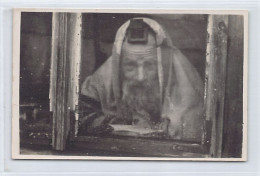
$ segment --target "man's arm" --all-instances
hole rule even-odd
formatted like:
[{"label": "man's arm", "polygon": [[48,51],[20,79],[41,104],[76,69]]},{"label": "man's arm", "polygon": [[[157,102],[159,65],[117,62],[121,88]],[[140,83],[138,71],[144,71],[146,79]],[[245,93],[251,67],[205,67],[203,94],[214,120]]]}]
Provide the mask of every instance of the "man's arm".
[{"label": "man's arm", "polygon": [[99,87],[102,83],[94,76],[90,76],[83,82],[82,87],[80,99],[80,109],[79,130],[79,134],[94,133],[101,133],[106,130],[107,126],[107,119],[106,119],[102,110],[101,104],[99,100],[99,96],[97,88],[98,85]]}]

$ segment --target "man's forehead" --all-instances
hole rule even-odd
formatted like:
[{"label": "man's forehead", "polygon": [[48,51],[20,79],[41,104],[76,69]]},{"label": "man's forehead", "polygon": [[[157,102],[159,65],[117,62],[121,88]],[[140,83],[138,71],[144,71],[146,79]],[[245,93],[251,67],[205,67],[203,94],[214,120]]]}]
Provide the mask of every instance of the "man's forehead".
[{"label": "man's forehead", "polygon": [[122,48],[123,53],[125,51],[126,51],[130,53],[138,54],[139,53],[146,53],[152,51],[156,49],[156,46],[154,45],[137,44],[130,44],[126,43],[128,44],[124,44]]},{"label": "man's forehead", "polygon": [[123,60],[127,61],[128,60],[137,60],[141,59],[148,60],[157,60],[157,53],[156,48],[152,48],[152,49],[145,50],[141,50],[137,52],[134,52],[130,50],[122,50],[122,56]]}]

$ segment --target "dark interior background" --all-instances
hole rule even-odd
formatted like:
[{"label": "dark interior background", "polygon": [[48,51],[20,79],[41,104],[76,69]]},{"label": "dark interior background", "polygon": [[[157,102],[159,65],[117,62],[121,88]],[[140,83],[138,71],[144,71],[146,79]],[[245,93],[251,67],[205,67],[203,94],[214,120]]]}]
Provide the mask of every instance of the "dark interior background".
[{"label": "dark interior background", "polygon": [[[171,36],[175,46],[180,49],[183,53],[197,69],[204,80],[206,39],[207,35],[206,29],[207,25],[207,15],[164,15],[134,14],[102,14],[84,13],[82,17],[82,50],[81,83],[89,75],[91,74],[110,56],[113,42],[117,30],[127,19],[137,16],[145,16],[153,18],[157,20],[164,25]],[[35,13],[23,12],[21,16],[20,71],[20,105],[33,103],[45,108],[48,112],[49,102],[50,62],[51,55],[52,13]],[[243,16],[229,16],[229,30],[228,28],[229,39],[227,77],[227,85],[226,94],[225,111],[223,157],[240,157],[241,152],[242,130],[243,108],[242,109],[243,71]]]},{"label": "dark interior background", "polygon": [[20,62],[20,104],[35,103],[40,104],[44,106],[49,106],[49,95],[50,73],[51,44],[52,32],[52,13],[37,13],[23,12],[21,15],[21,29]]}]

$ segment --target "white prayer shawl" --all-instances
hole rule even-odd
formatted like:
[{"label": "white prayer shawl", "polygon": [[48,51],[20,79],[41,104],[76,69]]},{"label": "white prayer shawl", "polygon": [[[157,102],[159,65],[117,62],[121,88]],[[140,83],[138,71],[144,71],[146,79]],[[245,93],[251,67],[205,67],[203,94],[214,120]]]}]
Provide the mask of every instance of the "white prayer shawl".
[{"label": "white prayer shawl", "polygon": [[[204,110],[203,95],[203,90],[204,90],[202,81],[197,71],[186,58],[177,48],[173,46],[171,39],[164,29],[154,20],[146,18],[142,18],[145,23],[153,29],[156,35],[158,67],[158,74],[160,87],[161,103],[161,118],[168,118],[170,122],[168,130],[168,134],[174,139],[189,141],[200,142],[202,138],[204,117],[203,114]],[[120,80],[120,58],[121,50],[127,29],[131,21],[129,20],[121,26],[117,32],[113,48],[112,56],[92,75],[86,79],[82,86],[82,94],[92,98],[100,102],[103,112],[107,117],[112,116],[116,116],[121,99]]]}]

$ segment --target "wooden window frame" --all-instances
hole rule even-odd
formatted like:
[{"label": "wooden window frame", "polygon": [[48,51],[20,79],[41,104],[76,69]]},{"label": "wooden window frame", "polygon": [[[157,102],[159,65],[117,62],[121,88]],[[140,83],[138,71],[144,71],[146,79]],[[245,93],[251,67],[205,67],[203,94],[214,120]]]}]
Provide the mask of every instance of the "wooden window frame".
[{"label": "wooden window frame", "polygon": [[[199,158],[204,157],[221,157],[222,148],[223,122],[224,113],[225,93],[226,61],[227,62],[227,37],[228,15],[208,15],[206,63],[205,76],[205,89],[204,104],[206,109],[205,114],[204,132],[201,143],[195,143],[170,140],[160,140],[148,138],[140,138],[125,136],[76,136],[74,131],[77,119],[77,105],[72,111],[67,109],[67,102],[68,80],[68,64],[70,64],[67,50],[69,45],[68,34],[66,29],[69,24],[66,13],[57,13],[52,24],[57,26],[53,29],[53,33],[59,34],[57,39],[57,35],[53,35],[52,46],[52,66],[51,87],[52,99],[51,99],[53,115],[53,124],[52,137],[47,139],[47,143],[51,145],[54,150],[63,151],[69,141],[71,147],[75,147],[84,150],[92,149],[99,150],[119,152],[127,152],[150,156]],[[58,67],[64,68],[59,71]],[[69,131],[72,132],[69,136]]]}]

